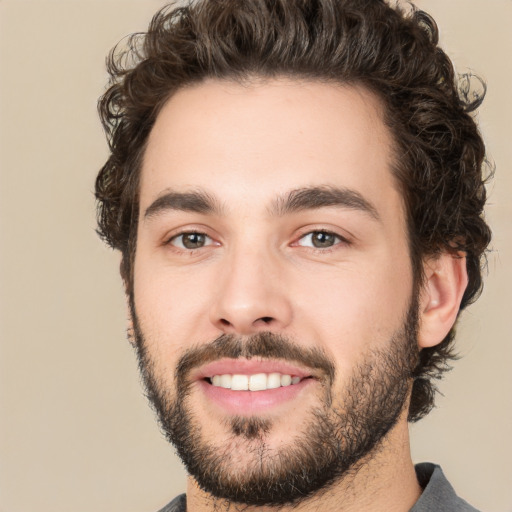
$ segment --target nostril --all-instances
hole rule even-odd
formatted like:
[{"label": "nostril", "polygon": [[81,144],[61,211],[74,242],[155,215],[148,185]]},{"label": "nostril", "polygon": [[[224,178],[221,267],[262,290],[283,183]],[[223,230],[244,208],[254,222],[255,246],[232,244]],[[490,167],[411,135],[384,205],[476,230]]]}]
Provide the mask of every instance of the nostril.
[{"label": "nostril", "polygon": [[271,323],[273,319],[271,318],[273,317],[262,317],[261,320],[266,324],[267,324]]},{"label": "nostril", "polygon": [[224,326],[229,326],[231,325],[230,322],[225,319],[221,318],[220,321],[220,323]]}]

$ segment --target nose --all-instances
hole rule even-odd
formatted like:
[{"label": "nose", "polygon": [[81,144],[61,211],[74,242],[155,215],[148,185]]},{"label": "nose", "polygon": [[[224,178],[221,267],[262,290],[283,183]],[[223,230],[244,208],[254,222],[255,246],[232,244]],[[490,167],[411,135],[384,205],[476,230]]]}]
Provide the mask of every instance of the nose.
[{"label": "nose", "polygon": [[248,250],[233,253],[222,262],[218,277],[216,295],[210,311],[210,321],[222,332],[226,334],[251,335],[263,331],[270,331],[277,332],[283,330],[290,324],[292,317],[292,307],[287,293],[286,286],[282,279],[282,273],[276,257],[272,257],[262,251],[257,252]]}]

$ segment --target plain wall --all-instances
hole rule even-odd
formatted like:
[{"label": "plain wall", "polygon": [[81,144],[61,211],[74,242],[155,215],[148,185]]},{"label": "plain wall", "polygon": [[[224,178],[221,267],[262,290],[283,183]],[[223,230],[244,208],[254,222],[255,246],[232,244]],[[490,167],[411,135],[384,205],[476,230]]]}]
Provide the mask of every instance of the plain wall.
[{"label": "plain wall", "polygon": [[[134,357],[125,337],[125,303],[118,271],[118,255],[105,248],[95,234],[94,177],[108,154],[96,112],[96,102],[107,80],[103,61],[110,48],[126,34],[146,29],[151,15],[164,3],[156,0],[134,1],[100,0],[52,1],[0,0],[0,436],[0,512],[153,512],[185,488],[185,474],[171,447],[163,440],[141,390]],[[494,230],[493,252],[489,255],[489,273],[482,298],[462,315],[458,338],[461,359],[443,384],[437,410],[412,428],[414,459],[440,462],[458,493],[486,512],[512,512],[512,404],[512,200],[511,102],[512,0],[423,0],[417,4],[435,16],[441,30],[441,41],[461,72],[473,69],[488,82],[488,96],[478,116],[490,155],[496,164],[496,177],[490,188],[487,216]]]}]

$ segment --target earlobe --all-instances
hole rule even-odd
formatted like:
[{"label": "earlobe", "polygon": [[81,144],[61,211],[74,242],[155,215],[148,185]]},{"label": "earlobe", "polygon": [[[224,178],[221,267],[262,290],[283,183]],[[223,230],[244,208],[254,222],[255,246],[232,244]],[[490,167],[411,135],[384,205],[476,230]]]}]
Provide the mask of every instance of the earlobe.
[{"label": "earlobe", "polygon": [[440,343],[445,337],[453,326],[457,318],[462,298],[468,282],[466,263],[466,258],[464,254],[453,255],[444,251],[442,254],[428,260],[424,265],[425,279],[420,296],[418,343],[420,348],[432,347]]}]

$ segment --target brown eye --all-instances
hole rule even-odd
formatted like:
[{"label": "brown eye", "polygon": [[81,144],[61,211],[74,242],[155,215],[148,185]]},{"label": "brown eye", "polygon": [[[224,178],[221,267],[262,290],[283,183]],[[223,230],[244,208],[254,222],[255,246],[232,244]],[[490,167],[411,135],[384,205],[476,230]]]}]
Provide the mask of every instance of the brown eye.
[{"label": "brown eye", "polygon": [[317,232],[312,235],[312,242],[314,247],[321,248],[330,247],[336,243],[336,236],[330,233],[321,232]]},{"label": "brown eye", "polygon": [[298,245],[306,247],[310,247],[319,249],[332,247],[342,241],[342,238],[332,233],[324,231],[314,231],[303,236],[298,242]]},{"label": "brown eye", "polygon": [[170,243],[176,247],[189,250],[198,249],[203,247],[207,245],[211,245],[212,241],[210,237],[202,233],[191,232],[189,233],[183,233],[171,239]]}]

